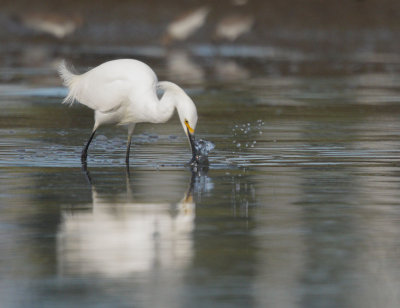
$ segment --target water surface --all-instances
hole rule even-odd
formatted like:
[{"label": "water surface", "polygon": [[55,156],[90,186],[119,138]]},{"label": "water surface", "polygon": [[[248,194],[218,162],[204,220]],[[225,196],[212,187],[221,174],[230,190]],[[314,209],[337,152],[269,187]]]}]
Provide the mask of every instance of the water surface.
[{"label": "water surface", "polygon": [[80,152],[91,131],[92,112],[78,105],[70,108],[60,103],[65,92],[52,69],[39,72],[23,67],[17,70],[1,70],[11,81],[2,83],[0,126],[0,247],[0,306],[5,307],[103,307],[397,307],[400,302],[400,226],[400,158],[400,94],[398,64],[386,59],[384,63],[349,56],[324,63],[308,54],[301,57],[291,55],[267,62],[254,58],[244,61],[240,54],[210,62],[200,54],[189,55],[194,63],[187,72],[162,59],[148,58],[162,79],[180,81],[196,103],[199,111],[197,137],[212,141],[216,147],[210,154],[209,170],[193,173],[184,165],[191,157],[190,148],[176,117],[164,125],[138,125],[133,139],[130,173],[126,174],[125,163],[126,129],[122,127],[102,127],[89,149],[87,174],[80,167]]}]

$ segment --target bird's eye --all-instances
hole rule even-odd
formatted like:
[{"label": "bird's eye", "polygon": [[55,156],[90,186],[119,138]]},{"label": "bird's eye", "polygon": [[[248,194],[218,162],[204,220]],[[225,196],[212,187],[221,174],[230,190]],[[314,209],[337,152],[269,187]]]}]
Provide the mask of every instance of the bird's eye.
[{"label": "bird's eye", "polygon": [[188,124],[188,120],[185,119],[185,124]]}]

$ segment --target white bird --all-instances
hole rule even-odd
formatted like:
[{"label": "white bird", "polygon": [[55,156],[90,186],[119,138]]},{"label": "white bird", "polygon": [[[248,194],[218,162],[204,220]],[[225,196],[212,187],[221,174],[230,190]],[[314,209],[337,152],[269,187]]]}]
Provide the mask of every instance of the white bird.
[{"label": "white bird", "polygon": [[[86,163],[87,151],[98,127],[103,124],[128,125],[128,138],[126,154],[126,163],[129,164],[129,157],[132,135],[136,124],[144,122],[157,123],[163,123],[170,119],[176,107],[184,131],[188,138],[192,151],[192,163],[196,161],[196,150],[194,142],[194,133],[198,119],[196,107],[191,98],[177,85],[168,81],[158,81],[157,77],[153,70],[146,64],[137,60],[129,59],[120,59],[103,63],[81,75],[75,74],[68,69],[64,61],[59,67],[59,73],[65,84],[69,89],[69,93],[62,103],[72,103],[77,101],[95,111],[95,121],[92,133],[82,152],[81,159],[82,163]],[[157,95],[157,88],[164,91],[160,100]]]}]

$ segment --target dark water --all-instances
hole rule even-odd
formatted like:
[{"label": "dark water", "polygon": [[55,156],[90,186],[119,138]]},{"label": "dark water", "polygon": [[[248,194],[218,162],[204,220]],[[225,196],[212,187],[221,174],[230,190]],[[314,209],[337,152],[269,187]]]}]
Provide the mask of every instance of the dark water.
[{"label": "dark water", "polygon": [[[53,69],[1,68],[2,83],[0,125],[0,307],[378,307],[398,307],[400,300],[400,85],[400,65],[395,56],[387,55],[360,58],[350,54],[327,61],[308,54],[283,56],[273,61],[237,55],[211,60],[179,52],[175,56],[182,58],[177,62],[156,58],[146,59],[162,78],[180,82],[196,102],[199,113],[197,136],[213,142],[216,147],[210,154],[208,171],[193,173],[183,165],[191,158],[189,146],[176,117],[164,125],[138,125],[133,141],[130,175],[126,174],[124,163],[126,129],[119,127],[103,127],[89,150],[88,167],[91,184],[80,166],[80,152],[89,135],[93,121],[92,112],[80,106],[68,107],[59,103],[65,93]],[[104,59],[97,57],[84,63],[76,65],[82,69]]]}]

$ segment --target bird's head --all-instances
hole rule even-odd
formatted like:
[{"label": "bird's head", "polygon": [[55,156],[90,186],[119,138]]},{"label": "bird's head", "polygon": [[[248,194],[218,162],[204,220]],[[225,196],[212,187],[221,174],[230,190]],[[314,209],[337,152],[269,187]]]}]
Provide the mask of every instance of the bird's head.
[{"label": "bird's head", "polygon": [[195,138],[194,136],[198,118],[196,108],[194,104],[188,96],[189,101],[191,102],[187,101],[187,102],[183,104],[182,103],[180,108],[178,108],[178,112],[181,124],[189,140],[193,156],[194,158],[196,154],[195,142]]},{"label": "bird's head", "polygon": [[188,137],[191,135],[193,136],[194,135],[198,119],[197,112],[195,105],[192,102],[192,104],[183,108],[183,110],[178,111],[180,121],[185,132]]},{"label": "bird's head", "polygon": [[193,157],[197,156],[196,155],[195,138],[195,131],[197,124],[198,119],[197,110],[195,105],[189,96],[185,94],[184,96],[180,96],[177,105],[177,109],[180,121],[182,125],[183,129],[189,140]]},{"label": "bird's head", "polygon": [[159,88],[165,91],[163,96],[168,101],[175,105],[178,113],[181,124],[185,133],[189,139],[193,156],[196,154],[195,143],[194,135],[197,123],[198,118],[196,106],[190,97],[186,94],[184,90],[175,84],[167,81],[162,81],[157,84]]}]

